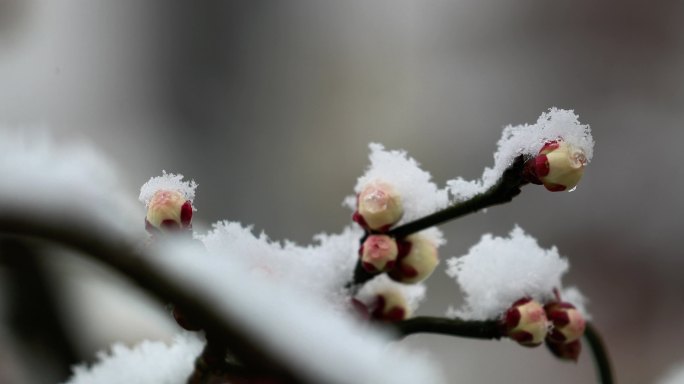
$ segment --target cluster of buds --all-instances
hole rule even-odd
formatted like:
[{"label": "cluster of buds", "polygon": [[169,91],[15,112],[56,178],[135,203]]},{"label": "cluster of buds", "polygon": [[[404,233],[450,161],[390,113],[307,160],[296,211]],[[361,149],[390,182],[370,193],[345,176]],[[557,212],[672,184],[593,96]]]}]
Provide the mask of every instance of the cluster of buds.
[{"label": "cluster of buds", "polygon": [[581,313],[571,304],[559,301],[552,302],[543,306],[530,298],[524,298],[517,301],[506,311],[501,320],[502,329],[505,335],[524,346],[532,347],[539,346],[544,342],[555,355],[562,359],[576,361],[581,349],[580,338],[583,334],[585,329],[585,320]]},{"label": "cluster of buds", "polygon": [[549,191],[559,191],[572,190],[578,183],[584,172],[584,168],[587,163],[586,155],[582,150],[571,145],[564,141],[549,141],[539,150],[539,154],[526,162],[524,170],[524,175],[527,181],[536,184],[543,185]]},{"label": "cluster of buds", "polygon": [[150,233],[171,232],[183,229],[190,229],[193,210],[191,201],[186,198],[184,194],[179,191],[171,190],[158,190],[149,201],[145,222],[146,228]]},{"label": "cluster of buds", "polygon": [[404,239],[396,239],[386,234],[390,228],[400,220],[403,214],[403,207],[401,198],[393,186],[383,181],[377,180],[364,187],[357,197],[357,209],[353,216],[353,220],[366,230],[367,234],[359,250],[362,268],[371,273],[387,272],[391,278],[399,282],[413,284],[425,280],[434,270],[438,262],[437,247],[428,239],[418,234],[409,236]]}]

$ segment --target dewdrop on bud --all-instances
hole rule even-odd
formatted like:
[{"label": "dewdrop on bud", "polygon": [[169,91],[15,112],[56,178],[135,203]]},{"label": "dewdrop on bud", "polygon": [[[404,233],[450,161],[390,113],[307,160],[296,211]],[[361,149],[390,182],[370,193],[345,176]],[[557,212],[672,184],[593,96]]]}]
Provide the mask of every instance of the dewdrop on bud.
[{"label": "dewdrop on bud", "polygon": [[432,241],[419,234],[408,236],[401,244],[401,249],[397,264],[389,273],[390,277],[394,280],[403,283],[412,284],[420,282],[428,278],[435,269],[438,263],[438,255],[436,246]]},{"label": "dewdrop on bud", "polygon": [[403,208],[400,196],[390,184],[380,181],[376,181],[368,184],[357,196],[357,209],[352,219],[364,228],[379,231],[385,231],[400,220],[403,214]]},{"label": "dewdrop on bud", "polygon": [[524,298],[515,302],[505,313],[501,321],[505,335],[524,346],[533,347],[540,345],[544,340],[548,332],[549,324],[544,309],[540,303],[529,298]]},{"label": "dewdrop on bud", "polygon": [[360,250],[362,266],[369,272],[382,272],[393,268],[397,259],[398,249],[396,241],[388,235],[369,235],[362,245]]},{"label": "dewdrop on bud", "polygon": [[548,334],[548,339],[554,342],[561,343],[568,343],[578,340],[584,334],[585,328],[585,320],[582,314],[571,304],[564,302],[553,302],[544,306],[547,318],[553,325],[553,330]]},{"label": "dewdrop on bud", "polygon": [[173,230],[183,228],[189,228],[191,222],[193,209],[190,201],[180,191],[162,190],[155,192],[149,203],[146,218],[146,226],[162,230]]},{"label": "dewdrop on bud", "polygon": [[407,301],[401,292],[395,289],[388,289],[377,294],[373,310],[370,315],[374,319],[391,322],[401,321],[409,317],[412,314]]},{"label": "dewdrop on bud", "polygon": [[546,189],[550,191],[559,191],[572,190],[579,182],[583,174],[587,160],[583,151],[563,141],[551,141],[544,145],[537,156],[527,161],[525,168],[525,175],[529,181],[535,184],[543,184]]}]

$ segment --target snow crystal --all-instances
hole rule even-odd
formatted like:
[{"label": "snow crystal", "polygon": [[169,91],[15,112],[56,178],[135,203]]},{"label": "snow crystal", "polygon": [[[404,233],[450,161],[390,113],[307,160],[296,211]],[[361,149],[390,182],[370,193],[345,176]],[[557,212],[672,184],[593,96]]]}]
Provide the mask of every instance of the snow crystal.
[{"label": "snow crystal", "polygon": [[178,191],[184,195],[187,200],[193,201],[195,196],[195,191],[197,187],[197,183],[193,180],[189,181],[183,181],[183,175],[179,174],[167,173],[164,169],[162,172],[162,176],[153,177],[143,185],[140,190],[139,200],[144,203],[146,207],[148,206],[155,193],[160,190]]},{"label": "snow crystal", "polygon": [[520,155],[535,156],[546,142],[561,139],[584,152],[588,162],[592,160],[594,143],[589,126],[580,124],[578,117],[573,111],[554,108],[550,108],[548,112],[543,113],[538,119],[536,123],[505,127],[497,146],[497,150],[494,155],[494,164],[493,168],[486,167],[480,180],[469,181],[459,178],[446,182],[450,192],[457,201],[465,200],[475,195],[483,192],[495,184],[507,167],[511,165],[514,159]]},{"label": "snow crystal", "polygon": [[132,236],[141,231],[139,208],[130,197],[130,192],[121,187],[118,174],[107,158],[99,151],[85,143],[74,142],[57,144],[45,130],[8,130],[0,129],[0,173],[2,177],[0,184],[0,201],[5,211],[21,207],[30,208],[32,212],[40,212],[46,219],[62,217],[67,211],[70,216],[78,216],[92,228],[97,228]]},{"label": "snow crystal", "polygon": [[393,281],[387,274],[379,274],[370,281],[366,283],[358,293],[356,298],[367,305],[371,304],[379,293],[392,290],[397,291],[406,299],[410,312],[415,312],[417,309],[420,303],[425,297],[426,288],[424,284],[404,284]]},{"label": "snow crystal", "polygon": [[490,234],[483,235],[479,243],[471,248],[465,256],[450,258],[447,262],[447,274],[456,280],[465,295],[466,304],[463,308],[450,311],[449,315],[475,320],[497,319],[514,301],[524,297],[531,297],[543,303],[554,299],[553,289],[561,289],[561,277],[568,269],[568,261],[560,257],[555,246],[547,250],[540,247],[534,238],[524,233],[517,225],[511,232],[508,238],[494,237]]},{"label": "snow crystal", "polygon": [[335,235],[320,234],[314,237],[316,245],[300,246],[290,242],[281,243],[273,242],[263,233],[256,237],[252,232],[251,227],[244,227],[234,222],[222,221],[213,225],[213,229],[208,234],[197,236],[205,245],[209,252],[215,256],[238,261],[246,264],[251,273],[265,276],[304,291],[313,292],[323,299],[330,302],[333,307],[343,308],[347,306],[347,296],[345,286],[352,278],[354,269],[358,256],[359,239],[364,235],[359,228],[347,227],[341,234]]},{"label": "snow crystal", "polygon": [[317,297],[316,293],[293,288],[265,274],[251,273],[249,265],[217,255],[197,253],[196,248],[189,249],[186,243],[163,244],[151,261],[166,274],[170,276],[187,291],[211,301],[226,319],[242,329],[243,333],[275,353],[309,378],[311,382],[344,383],[370,382],[375,383],[441,383],[445,381],[434,362],[426,357],[406,352],[400,347],[388,347],[390,338],[377,329],[360,325],[352,315],[332,309],[329,304]]},{"label": "snow crystal", "polygon": [[[381,144],[373,143],[369,145],[371,151],[370,158],[371,163],[365,174],[359,177],[354,190],[358,195],[366,185],[372,182],[381,180],[391,184],[401,197],[404,210],[404,215],[398,224],[412,221],[432,213],[447,206],[449,202],[447,190],[438,188],[436,184],[431,181],[431,174],[421,169],[416,161],[407,155],[405,151],[394,150],[390,151],[385,149]],[[345,199],[345,205],[356,210],[356,196],[350,196]]]},{"label": "snow crystal", "polygon": [[193,371],[195,360],[202,350],[203,342],[191,333],[177,335],[171,345],[156,341],[145,341],[135,347],[130,348],[120,343],[112,345],[110,354],[104,351],[97,354],[98,362],[90,367],[82,365],[73,368],[74,375],[64,384],[111,384],[116,383],[139,384],[184,384]]}]

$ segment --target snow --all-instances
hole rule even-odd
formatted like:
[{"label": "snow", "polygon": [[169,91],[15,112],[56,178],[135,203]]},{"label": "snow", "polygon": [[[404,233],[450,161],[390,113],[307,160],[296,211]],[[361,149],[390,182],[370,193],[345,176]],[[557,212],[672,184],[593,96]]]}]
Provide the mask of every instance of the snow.
[{"label": "snow", "polygon": [[263,233],[256,237],[252,232],[251,227],[246,227],[234,222],[223,221],[213,224],[213,228],[207,235],[196,235],[205,245],[208,251],[214,256],[241,262],[245,264],[250,274],[266,276],[273,280],[289,285],[296,289],[312,293],[329,302],[332,307],[346,308],[348,295],[345,286],[352,278],[354,269],[358,256],[359,241],[363,235],[362,231],[355,227],[347,227],[340,234],[334,235],[320,234],[314,237],[315,245],[301,246],[287,241],[283,243],[273,242]]},{"label": "snow", "polygon": [[485,191],[496,183],[507,167],[511,165],[514,159],[519,155],[536,156],[543,145],[547,142],[560,139],[565,141],[574,147],[583,151],[588,162],[592,160],[594,143],[589,126],[580,123],[577,116],[573,111],[554,108],[550,108],[548,112],[542,113],[535,124],[527,124],[505,127],[497,144],[497,150],[494,154],[494,167],[486,167],[480,180],[468,181],[460,177],[447,182],[448,188],[454,200],[459,201],[465,200],[475,195]]},{"label": "snow", "polygon": [[57,143],[43,128],[30,127],[30,129],[16,129],[0,128],[0,174],[2,178],[0,185],[0,202],[9,210],[20,206],[31,207],[33,212],[39,212],[45,216],[57,219],[63,215],[76,216],[87,222],[90,227],[135,237],[144,231],[140,228],[141,216],[139,207],[130,196],[130,192],[122,188],[119,176],[109,160],[101,152],[84,142]]},{"label": "snow", "polygon": [[64,384],[112,384],[116,383],[139,384],[185,384],[193,371],[195,359],[201,352],[204,342],[194,335],[187,332],[176,336],[170,345],[157,341],[145,341],[131,348],[119,343],[113,345],[110,351],[102,351],[97,354],[97,362],[91,366],[81,365],[74,367],[72,377]]},{"label": "snow", "polygon": [[[560,256],[556,248],[546,249],[541,248],[533,237],[526,234],[520,227],[516,226],[507,237],[495,237],[490,234],[483,235],[479,243],[472,247],[466,255],[447,260],[447,274],[454,278],[465,295],[465,304],[462,308],[449,310],[449,315],[472,320],[489,320],[496,319],[515,301],[524,297],[530,297],[542,303],[554,300],[554,289],[562,290],[561,277],[568,269],[568,261]],[[564,293],[584,307],[579,293],[575,288]]]},{"label": "snow", "polygon": [[[164,169],[161,176],[153,177],[142,186],[140,190],[139,200],[148,207],[151,200],[156,192],[162,190],[177,191],[182,193],[186,199],[193,202],[195,195],[195,191],[197,187],[197,183],[193,180],[189,181],[183,181],[183,175],[179,174],[167,173]],[[193,210],[195,210],[193,203]]]},{"label": "snow", "polygon": [[435,363],[425,357],[407,352],[397,345],[390,346],[390,337],[367,324],[360,324],[350,311],[342,312],[334,308],[314,292],[307,292],[272,278],[266,274],[253,273],[248,262],[209,253],[198,252],[195,244],[173,243],[161,246],[152,261],[166,274],[171,276],[185,289],[213,302],[215,306],[225,317],[242,328],[245,334],[252,337],[290,363],[314,382],[339,383],[413,383],[418,382],[443,383],[444,379]]},{"label": "snow", "polygon": [[[369,157],[370,165],[364,174],[358,178],[354,191],[359,194],[367,184],[377,181],[383,181],[392,185],[401,197],[404,210],[404,215],[397,225],[412,221],[446,207],[449,203],[448,193],[446,189],[441,189],[433,182],[431,174],[421,169],[416,161],[407,155],[405,151],[397,150],[387,150],[380,144],[372,142],[369,146],[371,152]],[[345,199],[344,204],[354,211],[356,207],[356,196],[350,196]]]}]

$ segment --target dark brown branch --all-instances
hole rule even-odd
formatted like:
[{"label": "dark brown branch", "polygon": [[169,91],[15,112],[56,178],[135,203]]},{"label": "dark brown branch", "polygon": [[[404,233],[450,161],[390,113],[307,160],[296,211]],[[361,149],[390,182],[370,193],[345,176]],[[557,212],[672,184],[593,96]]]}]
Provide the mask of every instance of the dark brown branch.
[{"label": "dark brown branch", "polygon": [[523,177],[523,171],[525,160],[523,156],[519,156],[514,161],[504,172],[496,184],[483,193],[478,194],[467,200],[455,204],[443,210],[434,213],[419,219],[394,228],[389,231],[389,235],[398,238],[402,238],[419,231],[432,227],[468,214],[473,213],[488,207],[509,202],[521,192],[520,187],[525,184]]},{"label": "dark brown branch", "polygon": [[484,321],[469,321],[456,318],[452,319],[436,317],[416,317],[389,324],[397,333],[399,337],[403,337],[417,333],[429,333],[471,338],[480,339],[499,339],[503,336],[499,322],[494,320]]},{"label": "dark brown branch", "polygon": [[597,371],[599,382],[603,384],[614,384],[614,379],[613,374],[608,352],[597,329],[590,323],[587,322],[584,337],[589,344]]},{"label": "dark brown branch", "polygon": [[9,267],[7,290],[9,309],[8,324],[13,335],[29,347],[36,360],[40,360],[42,356],[48,357],[56,364],[53,381],[65,381],[70,375],[71,367],[82,360],[68,333],[63,311],[59,304],[59,293],[53,283],[40,248],[22,239],[0,235],[0,265]]},{"label": "dark brown branch", "polygon": [[230,349],[242,363],[287,383],[307,382],[295,369],[285,363],[274,353],[261,347],[259,343],[232,320],[215,310],[213,302],[185,290],[176,282],[159,272],[153,265],[148,262],[142,253],[133,251],[134,246],[127,241],[103,230],[71,217],[41,212],[32,212],[30,208],[7,204],[0,206],[0,232],[50,241],[73,249],[116,270],[163,303],[173,302],[192,314],[217,344],[230,345]]}]

